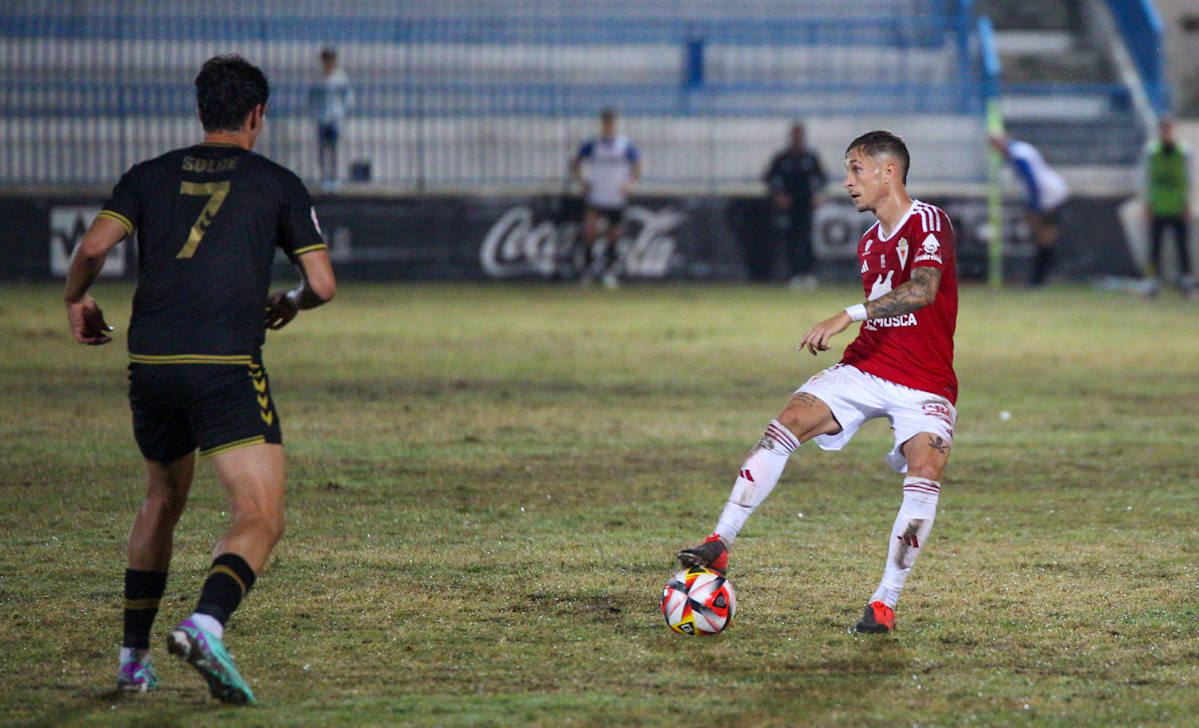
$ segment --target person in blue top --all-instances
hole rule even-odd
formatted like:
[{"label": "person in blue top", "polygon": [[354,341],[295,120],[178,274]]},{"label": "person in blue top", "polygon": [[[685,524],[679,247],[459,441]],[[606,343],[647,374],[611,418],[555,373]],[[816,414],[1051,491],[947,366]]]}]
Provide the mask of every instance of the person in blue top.
[{"label": "person in blue top", "polygon": [[990,135],[990,143],[1010,164],[1026,191],[1027,219],[1036,250],[1029,279],[1030,286],[1039,287],[1044,283],[1053,263],[1054,249],[1058,240],[1060,223],[1059,211],[1069,196],[1069,188],[1064,179],[1048,165],[1038,150],[1029,143],[1013,139],[1006,131]]}]

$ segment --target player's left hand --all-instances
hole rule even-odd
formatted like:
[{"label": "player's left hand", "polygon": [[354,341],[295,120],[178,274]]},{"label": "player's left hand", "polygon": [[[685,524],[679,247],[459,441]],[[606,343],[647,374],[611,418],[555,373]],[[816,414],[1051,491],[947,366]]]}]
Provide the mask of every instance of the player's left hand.
[{"label": "player's left hand", "polygon": [[845,311],[841,311],[836,315],[812,327],[804,336],[797,349],[801,351],[806,348],[813,356],[820,351],[827,351],[830,347],[829,342],[832,337],[846,329],[853,322]]},{"label": "player's left hand", "polygon": [[107,334],[114,329],[106,323],[102,312],[95,300],[89,295],[85,295],[78,302],[66,304],[69,327],[76,341],[83,344],[92,345],[100,345],[108,343],[113,339]]},{"label": "player's left hand", "polygon": [[298,307],[292,299],[287,296],[287,291],[283,290],[270,295],[268,299],[265,314],[265,323],[268,329],[277,330],[282,328],[295,318],[299,311]]}]

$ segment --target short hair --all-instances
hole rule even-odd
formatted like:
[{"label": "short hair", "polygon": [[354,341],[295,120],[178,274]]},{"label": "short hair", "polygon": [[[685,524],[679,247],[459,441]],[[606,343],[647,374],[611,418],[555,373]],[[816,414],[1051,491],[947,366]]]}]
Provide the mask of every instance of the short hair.
[{"label": "short hair", "polygon": [[205,62],[195,80],[198,113],[205,132],[236,131],[241,128],[247,117],[256,106],[266,104],[269,97],[269,83],[266,76],[260,69],[236,54],[216,56]]},{"label": "short hair", "polygon": [[902,169],[902,180],[905,185],[910,162],[910,156],[905,143],[902,138],[892,132],[885,130],[875,130],[861,135],[852,141],[846,149],[846,157],[855,149],[860,148],[865,155],[873,157],[881,155],[891,155],[900,161]]},{"label": "short hair", "polygon": [[320,59],[323,61],[336,61],[338,54],[336,49],[330,46],[325,46],[320,52]]},{"label": "short hair", "polygon": [[616,119],[617,113],[615,109],[611,108],[604,108],[600,113],[600,117],[602,121],[612,121]]}]

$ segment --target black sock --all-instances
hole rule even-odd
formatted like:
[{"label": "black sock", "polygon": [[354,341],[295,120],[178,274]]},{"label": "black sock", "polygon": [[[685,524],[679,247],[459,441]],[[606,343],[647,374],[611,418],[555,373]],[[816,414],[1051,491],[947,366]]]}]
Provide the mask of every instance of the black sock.
[{"label": "black sock", "polygon": [[159,607],[159,603],[165,588],[168,573],[130,569],[126,569],[124,589],[125,600],[124,613],[124,633],[122,646],[138,649],[148,649],[151,629]]},{"label": "black sock", "polygon": [[594,245],[589,245],[585,243],[582,245],[583,253],[581,272],[580,278],[590,275],[594,260]]},{"label": "black sock", "polygon": [[242,557],[232,553],[224,553],[214,559],[201,593],[195,612],[210,616],[224,625],[252,587],[256,578],[254,572]]},{"label": "black sock", "polygon": [[1039,286],[1044,283],[1053,262],[1054,252],[1053,248],[1038,248],[1034,257],[1031,277],[1030,282],[1032,286]]},{"label": "black sock", "polygon": [[615,268],[617,260],[617,243],[609,243],[606,248],[603,263],[603,272],[607,274],[615,274]]}]

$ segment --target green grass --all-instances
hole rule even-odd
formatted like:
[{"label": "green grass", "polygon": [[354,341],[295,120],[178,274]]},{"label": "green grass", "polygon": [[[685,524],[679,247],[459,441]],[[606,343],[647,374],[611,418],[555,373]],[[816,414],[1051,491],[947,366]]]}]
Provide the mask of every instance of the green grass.
[{"label": "green grass", "polygon": [[[288,533],[228,632],[228,643],[262,706],[239,710],[210,702],[197,675],[156,647],[162,691],[126,698],[111,692],[119,637],[124,538],[142,493],[141,464],[130,433],[123,367],[129,287],[101,286],[96,294],[121,336],[106,348],[79,347],[69,340],[57,286],[4,285],[0,299],[0,726],[1168,726],[1193,725],[1199,712],[1199,546],[1196,447],[1199,437],[1199,308],[1168,296],[1154,303],[1076,288],[1017,293],[964,289],[958,339],[959,427],[934,533],[900,603],[896,634],[866,637],[847,633],[878,580],[900,488],[883,461],[890,435],[884,423],[870,423],[841,454],[804,446],[738,541],[731,567],[740,610],[728,633],[708,640],[674,635],[663,624],[656,604],[675,552],[709,532],[745,453],[796,386],[835,356],[813,358],[793,348],[807,327],[860,296],[847,286],[798,295],[778,288],[686,285],[632,286],[616,292],[549,286],[345,285],[335,303],[270,336],[265,355],[289,453]],[[213,475],[202,467],[176,543],[176,559],[153,642],[194,605],[211,546],[227,521]]]}]

